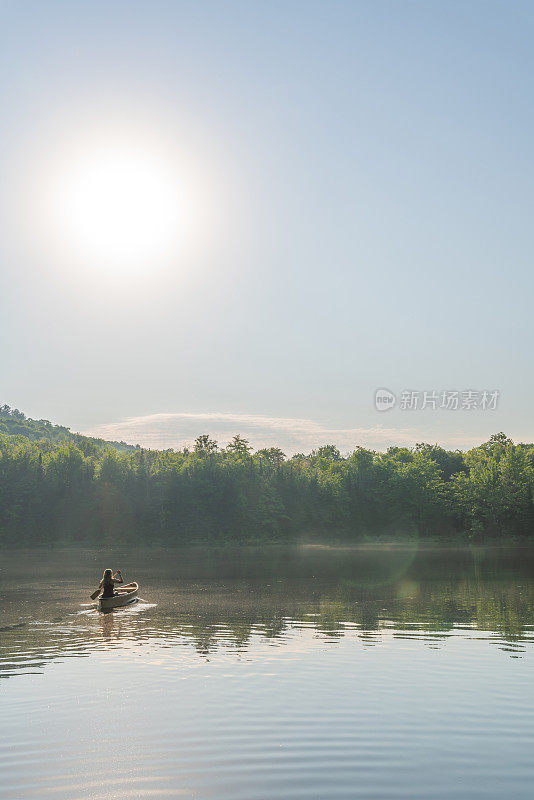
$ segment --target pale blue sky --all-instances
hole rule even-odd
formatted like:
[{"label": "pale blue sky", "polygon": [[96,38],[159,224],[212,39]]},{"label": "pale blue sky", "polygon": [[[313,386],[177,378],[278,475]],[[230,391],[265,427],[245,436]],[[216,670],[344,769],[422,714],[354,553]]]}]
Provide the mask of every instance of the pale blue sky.
[{"label": "pale blue sky", "polygon": [[[278,441],[289,451],[335,440],[345,451],[359,443],[376,447],[424,440],[464,447],[502,429],[518,440],[532,441],[532,265],[534,4],[513,2],[146,2],[47,2],[0,3],[2,129],[0,135],[2,233],[0,270],[2,343],[0,401],[82,431],[99,431],[146,443],[177,446],[206,429],[223,438],[240,429],[257,445]],[[178,149],[191,183],[205,186],[211,210],[196,209],[199,225],[187,248],[176,247],[169,265],[111,276],[98,264],[61,263],[40,219],[48,185],[42,177],[61,153],[112,128],[128,139],[143,130],[154,144]],[[372,399],[377,386],[393,390],[500,389],[498,411],[375,411]]]}]

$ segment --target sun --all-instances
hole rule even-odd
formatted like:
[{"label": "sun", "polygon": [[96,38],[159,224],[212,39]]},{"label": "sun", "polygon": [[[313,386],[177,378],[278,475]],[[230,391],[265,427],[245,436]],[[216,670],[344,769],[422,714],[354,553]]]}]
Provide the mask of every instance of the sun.
[{"label": "sun", "polygon": [[156,265],[172,255],[184,234],[187,217],[187,205],[184,185],[173,164],[143,149],[118,146],[101,148],[81,154],[62,168],[55,195],[55,218],[65,244],[91,266],[117,271],[132,270]]}]

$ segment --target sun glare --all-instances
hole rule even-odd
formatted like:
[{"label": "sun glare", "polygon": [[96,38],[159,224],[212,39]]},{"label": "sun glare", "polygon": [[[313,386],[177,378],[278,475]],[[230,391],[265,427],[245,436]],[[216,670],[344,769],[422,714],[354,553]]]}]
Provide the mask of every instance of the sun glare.
[{"label": "sun glare", "polygon": [[65,167],[59,181],[55,214],[62,238],[67,245],[92,266],[116,270],[133,270],[157,265],[170,256],[179,244],[186,225],[186,211],[185,190],[173,166],[136,149],[104,149],[85,154]]}]

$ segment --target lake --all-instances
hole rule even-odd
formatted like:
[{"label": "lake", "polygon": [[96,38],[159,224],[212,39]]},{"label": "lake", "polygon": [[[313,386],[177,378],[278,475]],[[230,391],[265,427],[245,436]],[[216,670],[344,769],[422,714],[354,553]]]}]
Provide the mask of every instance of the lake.
[{"label": "lake", "polygon": [[[131,798],[203,798],[242,800],[374,798],[532,798],[534,779],[534,549],[514,547],[442,549],[412,546],[349,548],[310,547],[147,550],[75,550],[4,551],[0,556],[0,799],[34,798],[60,800],[124,800]],[[89,598],[106,566],[121,569],[126,581],[140,581],[140,602],[103,615]]]}]

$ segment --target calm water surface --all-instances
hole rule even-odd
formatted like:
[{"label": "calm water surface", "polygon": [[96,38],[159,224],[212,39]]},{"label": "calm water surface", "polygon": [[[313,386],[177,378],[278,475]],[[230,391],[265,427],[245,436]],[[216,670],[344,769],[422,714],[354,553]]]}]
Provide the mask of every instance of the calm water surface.
[{"label": "calm water surface", "polygon": [[[532,798],[534,780],[534,551],[524,548],[442,550],[409,548],[333,549],[326,548],[141,551],[24,551],[0,553],[0,799],[53,798],[60,800],[98,800],[183,797],[246,800],[372,798]],[[89,598],[107,565],[122,569],[126,581],[139,580],[141,601],[127,608],[102,615]]]}]

